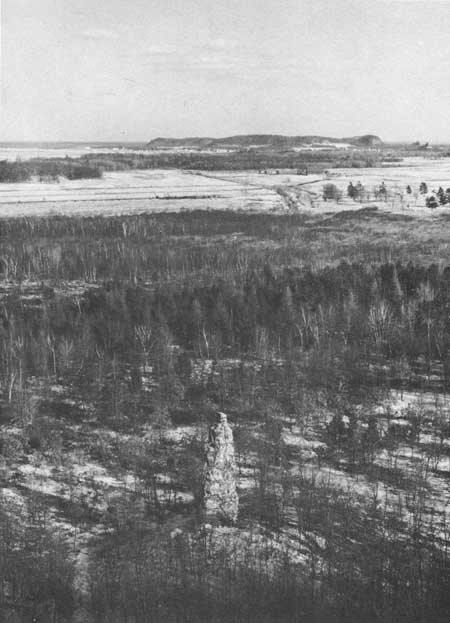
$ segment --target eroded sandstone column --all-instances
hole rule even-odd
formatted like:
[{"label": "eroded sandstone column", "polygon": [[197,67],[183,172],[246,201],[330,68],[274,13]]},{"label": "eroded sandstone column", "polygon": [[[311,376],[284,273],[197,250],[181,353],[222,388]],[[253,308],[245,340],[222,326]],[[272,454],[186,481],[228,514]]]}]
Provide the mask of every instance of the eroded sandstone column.
[{"label": "eroded sandstone column", "polygon": [[217,518],[232,522],[236,521],[238,514],[238,497],[236,489],[236,468],[234,451],[233,434],[225,414],[219,413],[219,422],[210,428],[205,468],[204,501],[204,510],[206,518]]}]

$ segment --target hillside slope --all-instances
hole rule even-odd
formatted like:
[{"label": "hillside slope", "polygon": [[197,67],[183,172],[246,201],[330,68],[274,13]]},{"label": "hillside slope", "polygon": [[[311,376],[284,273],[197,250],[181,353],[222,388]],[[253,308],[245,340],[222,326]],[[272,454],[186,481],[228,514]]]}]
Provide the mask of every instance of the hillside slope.
[{"label": "hillside slope", "polygon": [[256,135],[240,135],[216,139],[205,137],[181,138],[158,138],[154,139],[148,143],[148,147],[154,149],[194,148],[199,149],[203,148],[212,149],[243,149],[250,148],[273,149],[302,147],[313,144],[331,145],[344,143],[357,147],[371,147],[381,145],[382,141],[378,136],[370,134],[359,136],[340,138],[336,138],[313,135],[301,136],[289,136],[266,134]]}]

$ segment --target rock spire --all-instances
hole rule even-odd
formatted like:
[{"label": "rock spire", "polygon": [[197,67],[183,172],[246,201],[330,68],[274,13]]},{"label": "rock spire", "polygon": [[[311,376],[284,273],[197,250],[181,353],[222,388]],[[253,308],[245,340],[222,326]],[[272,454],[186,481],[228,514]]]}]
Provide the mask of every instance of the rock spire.
[{"label": "rock spire", "polygon": [[232,522],[236,521],[238,513],[238,497],[236,489],[236,469],[233,436],[232,430],[224,413],[219,413],[219,422],[210,427],[205,466],[204,497],[204,511],[207,518],[217,518]]}]

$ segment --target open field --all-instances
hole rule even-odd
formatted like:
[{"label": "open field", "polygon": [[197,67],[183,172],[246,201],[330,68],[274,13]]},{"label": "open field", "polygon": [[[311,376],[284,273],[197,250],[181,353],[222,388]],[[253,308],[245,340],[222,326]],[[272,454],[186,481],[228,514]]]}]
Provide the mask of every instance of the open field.
[{"label": "open field", "polygon": [[[359,209],[363,206],[376,205],[381,209],[394,212],[412,211],[423,214],[430,211],[425,207],[425,195],[418,194],[420,182],[426,182],[430,194],[441,186],[446,190],[450,185],[450,159],[437,160],[418,157],[408,157],[399,164],[394,166],[350,169],[331,169],[329,177],[318,175],[270,174],[225,172],[220,174],[221,178],[243,183],[260,184],[266,187],[281,187],[292,201],[292,208],[305,209],[313,208],[321,212]],[[362,202],[354,200],[347,196],[347,187],[350,182],[354,184],[361,182],[368,194]],[[342,199],[338,202],[323,200],[323,186],[328,183],[333,183],[342,193]],[[386,201],[375,198],[374,191],[384,182],[388,190],[388,196]],[[409,196],[405,190],[408,184],[413,191]]]},{"label": "open field", "polygon": [[180,211],[186,209],[205,209],[256,210],[261,211],[286,209],[280,196],[271,188],[263,185],[209,177],[194,173],[172,170],[162,171],[148,170],[142,171],[104,173],[103,179],[74,181],[66,180],[55,183],[34,183],[6,184],[0,185],[0,217],[31,215],[36,216],[54,213],[77,215],[101,214],[105,215],[150,212]]},{"label": "open field", "polygon": [[[218,171],[212,172],[195,172],[175,170],[137,170],[125,172],[105,172],[102,179],[74,181],[66,180],[55,183],[28,182],[0,185],[0,216],[6,217],[31,215],[35,216],[53,214],[96,215],[132,214],[144,212],[159,212],[204,209],[210,210],[277,211],[313,210],[320,213],[359,209],[364,206],[376,206],[383,211],[415,213],[422,216],[431,212],[425,206],[426,195],[418,193],[420,182],[426,182],[430,193],[441,186],[445,189],[450,187],[450,162],[446,159],[407,158],[401,165],[360,169],[333,169],[328,178],[322,175],[276,174],[275,169],[271,173]],[[323,199],[323,186],[333,182],[342,193],[342,199],[338,202]],[[348,182],[361,182],[365,190],[362,201],[356,201],[347,196]],[[384,182],[388,192],[385,200],[375,197],[375,190]],[[407,195],[406,186],[411,185],[412,193]],[[448,208],[442,207],[437,212],[445,212]]]}]

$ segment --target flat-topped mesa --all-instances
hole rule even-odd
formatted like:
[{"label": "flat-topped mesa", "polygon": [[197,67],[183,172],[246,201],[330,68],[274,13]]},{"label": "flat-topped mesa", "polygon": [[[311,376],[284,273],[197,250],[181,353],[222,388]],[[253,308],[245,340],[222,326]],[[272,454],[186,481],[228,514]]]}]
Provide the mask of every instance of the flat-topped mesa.
[{"label": "flat-topped mesa", "polygon": [[204,513],[206,518],[216,518],[232,522],[236,521],[238,514],[238,497],[236,489],[236,468],[233,437],[232,429],[228,423],[226,414],[219,413],[219,422],[210,427],[205,466],[204,497]]}]

